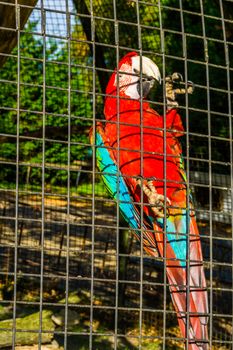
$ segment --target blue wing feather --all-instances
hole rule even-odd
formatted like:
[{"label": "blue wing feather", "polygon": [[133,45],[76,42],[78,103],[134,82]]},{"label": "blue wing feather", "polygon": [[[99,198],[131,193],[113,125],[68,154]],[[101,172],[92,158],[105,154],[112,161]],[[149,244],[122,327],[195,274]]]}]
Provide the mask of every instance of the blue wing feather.
[{"label": "blue wing feather", "polygon": [[[108,145],[108,141],[101,123],[97,123],[95,136],[96,154],[97,166],[101,173],[104,182],[112,198],[114,198],[119,204],[120,212],[128,224],[133,230],[134,234],[139,241],[143,235],[143,241],[144,249],[152,255],[154,256],[158,256],[157,244],[153,230],[153,224],[150,217],[143,217],[144,221],[141,223],[141,217],[137,207],[133,201],[128,187],[118,167],[111,149]],[[93,142],[93,129],[90,133],[91,142]]]},{"label": "blue wing feather", "polygon": [[138,229],[140,225],[140,218],[136,209],[132,201],[129,191],[125,182],[119,170],[114,161],[111,157],[109,151],[105,145],[102,138],[100,134],[96,133],[96,143],[97,147],[96,149],[97,165],[101,172],[102,177],[105,184],[112,197],[118,201],[121,212],[123,216],[129,225],[134,229]]}]

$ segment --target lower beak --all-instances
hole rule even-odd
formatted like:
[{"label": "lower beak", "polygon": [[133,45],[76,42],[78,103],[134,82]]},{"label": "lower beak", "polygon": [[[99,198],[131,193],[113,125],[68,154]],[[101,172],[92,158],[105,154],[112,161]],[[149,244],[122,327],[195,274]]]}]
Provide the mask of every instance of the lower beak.
[{"label": "lower beak", "polygon": [[[153,79],[148,80],[150,79],[146,80],[143,80],[140,85],[140,80],[138,83],[137,88],[138,92],[141,97],[146,98],[148,95],[151,89],[154,86],[155,80]],[[142,97],[141,95],[142,92]]]}]

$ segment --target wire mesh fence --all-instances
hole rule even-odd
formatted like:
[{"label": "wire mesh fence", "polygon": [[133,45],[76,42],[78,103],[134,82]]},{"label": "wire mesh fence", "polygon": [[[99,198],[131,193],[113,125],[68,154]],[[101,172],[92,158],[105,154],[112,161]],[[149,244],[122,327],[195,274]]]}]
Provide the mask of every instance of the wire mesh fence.
[{"label": "wire mesh fence", "polygon": [[[233,264],[232,241],[233,166],[232,137],[233,3],[228,0],[203,1],[173,0],[127,0],[68,0],[12,1],[0,1],[0,164],[0,348],[18,349],[184,349],[232,349],[233,319],[232,302],[233,298],[232,271]],[[177,205],[166,200],[156,209],[157,201],[151,203],[143,188],[144,181],[151,181],[143,168],[145,151],[153,164],[155,157],[160,159],[159,167],[163,175],[159,180],[155,170],[152,180],[162,182],[155,190],[165,195],[173,185],[185,191],[185,231],[169,232],[169,221]],[[133,136],[123,150],[121,140],[122,115],[126,114],[132,131],[136,122],[129,118],[136,99],[121,95],[122,88],[121,81],[125,77],[138,79],[137,115],[140,119],[140,149],[135,149]],[[168,114],[166,78],[175,72],[182,74],[184,82],[176,81],[187,92],[177,97],[184,130],[177,130],[178,124],[167,126]],[[191,192],[202,248],[204,268],[207,286],[200,282],[194,287],[190,279],[193,267],[191,253],[193,211],[188,192]],[[169,259],[174,262],[183,260],[176,257],[170,259],[168,248],[181,237],[185,242],[184,257],[185,285],[172,284],[169,278]],[[178,181],[169,179],[169,162],[173,162],[166,148],[170,138],[175,139],[174,150],[178,144],[176,135],[179,131],[187,178]],[[161,73],[161,84],[152,88],[149,95],[142,99],[144,84],[149,79],[143,72],[143,57],[147,57],[157,64]],[[203,314],[193,312],[189,305],[193,292],[192,288],[208,290],[208,307]],[[208,316],[208,336],[195,342],[189,328],[191,323],[202,316]],[[139,56],[138,70],[128,74],[117,64],[128,53]],[[115,119],[109,118],[107,100],[113,93],[105,90],[112,74],[116,74],[114,102],[116,106]],[[161,116],[162,126],[152,124],[159,116],[154,114],[146,133],[143,128],[144,103],[148,103]],[[128,155],[137,152],[141,170],[130,173],[124,172],[123,151]],[[150,137],[153,152],[146,152],[146,134],[161,132],[163,150],[160,154]],[[185,307],[174,306],[175,296],[170,297],[169,287],[188,291],[183,302]],[[138,220],[135,227],[121,204],[131,205],[132,212]],[[106,155],[99,161],[101,150],[115,153],[114,162],[109,164]],[[98,143],[99,122],[106,131],[104,143]],[[106,189],[109,174],[116,192],[110,196]],[[150,243],[144,243],[147,230],[157,242],[153,248]],[[160,254],[151,257],[143,248],[143,242],[149,252],[158,249]],[[109,126],[117,126],[114,145]],[[195,91],[188,94],[189,80],[195,84]],[[126,185],[125,190],[130,196],[123,199],[121,186]],[[177,319],[177,311],[180,325],[184,319],[184,334],[180,330]],[[129,102],[127,109],[122,112],[122,104],[125,100]],[[137,83],[127,83],[131,93]],[[88,138],[91,127],[93,131],[93,142]],[[143,236],[144,240],[138,241],[135,236]],[[197,259],[196,266],[202,266],[202,262]],[[162,245],[157,241],[162,234]],[[165,211],[168,215],[158,219]]]}]

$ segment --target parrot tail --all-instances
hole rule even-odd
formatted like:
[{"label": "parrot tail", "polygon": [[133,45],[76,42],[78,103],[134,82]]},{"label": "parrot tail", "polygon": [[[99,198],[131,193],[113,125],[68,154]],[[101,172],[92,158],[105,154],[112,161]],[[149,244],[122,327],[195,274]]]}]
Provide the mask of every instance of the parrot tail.
[{"label": "parrot tail", "polygon": [[[187,234],[180,233],[180,223],[175,223],[181,218],[174,218],[175,214],[172,220],[173,224],[173,234],[166,233],[166,254],[164,254],[164,234],[163,232],[157,233],[157,244],[160,255],[164,257],[166,265],[166,269],[169,286],[172,299],[177,315],[179,326],[183,337],[188,340],[188,350],[208,350],[208,331],[207,327],[208,321],[208,302],[206,285],[206,281],[204,273],[202,252],[200,238],[194,215],[190,217],[189,240],[187,240]],[[170,232],[172,225],[168,217],[168,227]],[[189,241],[189,245],[185,255],[181,253],[186,249]],[[186,215],[182,215],[182,220],[187,220]],[[155,229],[158,232],[158,227],[155,223]]]}]

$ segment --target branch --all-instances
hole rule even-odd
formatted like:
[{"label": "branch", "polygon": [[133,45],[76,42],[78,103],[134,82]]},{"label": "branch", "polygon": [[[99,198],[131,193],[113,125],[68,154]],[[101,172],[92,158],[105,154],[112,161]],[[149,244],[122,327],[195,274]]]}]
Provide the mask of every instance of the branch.
[{"label": "branch", "polygon": [[[84,14],[89,16],[89,18],[80,16],[79,18],[88,41],[92,42],[92,31],[90,18],[90,14],[87,6],[85,2],[85,0],[73,0],[75,6],[78,13]],[[100,45],[96,45],[95,48],[95,63],[97,67],[106,69],[107,68],[105,63],[104,52],[103,47]],[[108,81],[108,74],[105,73],[107,72],[97,70],[97,72],[102,92],[103,93],[105,93],[106,88]],[[95,31],[95,36],[94,41],[99,43],[99,39],[97,34]],[[89,45],[92,56],[93,54],[93,47],[92,43]]]}]

